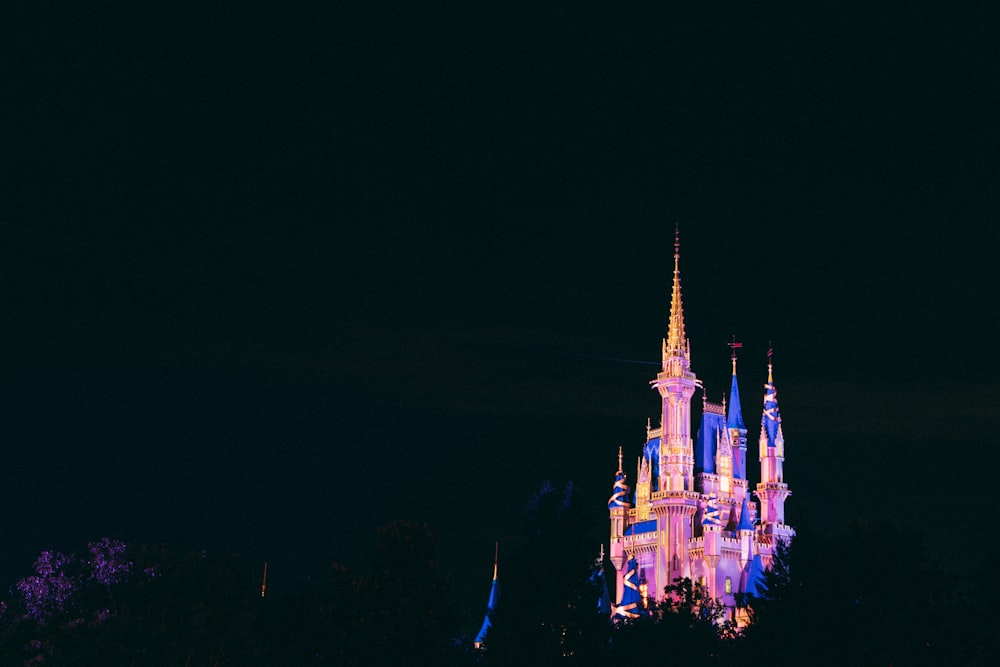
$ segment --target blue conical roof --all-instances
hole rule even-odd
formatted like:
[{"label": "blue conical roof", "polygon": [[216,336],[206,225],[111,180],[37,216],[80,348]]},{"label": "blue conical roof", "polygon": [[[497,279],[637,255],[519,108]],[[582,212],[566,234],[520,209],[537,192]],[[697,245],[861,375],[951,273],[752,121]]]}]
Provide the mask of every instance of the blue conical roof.
[{"label": "blue conical roof", "polygon": [[635,558],[633,557],[628,561],[623,579],[623,588],[622,599],[615,608],[615,616],[625,618],[635,618],[646,612],[642,605],[642,597],[639,587],[638,564]]},{"label": "blue conical roof", "polygon": [[609,499],[608,505],[609,509],[617,507],[626,507],[629,505],[627,497],[629,489],[625,482],[625,475],[623,471],[619,470],[616,474],[612,495]]},{"label": "blue conical roof", "polygon": [[764,579],[765,568],[762,561],[761,557],[758,553],[747,565],[746,574],[745,593],[757,597],[762,597],[767,593],[767,588]]},{"label": "blue conical roof", "polygon": [[731,428],[735,428],[747,430],[743,420],[739,393],[736,373],[734,363],[734,372],[732,376],[731,387],[728,405],[727,426]]},{"label": "blue conical roof", "polygon": [[740,519],[736,530],[753,530],[753,525],[751,522],[747,495],[744,495],[742,503]]},{"label": "blue conical roof", "polygon": [[498,560],[496,556],[495,558],[493,578],[491,588],[486,614],[481,628],[474,641],[477,648],[485,640],[492,624],[491,619],[495,611],[499,595],[498,582]]}]

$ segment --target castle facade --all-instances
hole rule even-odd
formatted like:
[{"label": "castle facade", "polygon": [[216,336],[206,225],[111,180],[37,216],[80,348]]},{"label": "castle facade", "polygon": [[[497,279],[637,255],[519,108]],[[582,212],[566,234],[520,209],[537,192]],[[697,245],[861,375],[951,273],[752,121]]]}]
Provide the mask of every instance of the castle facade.
[{"label": "castle facade", "polygon": [[614,616],[628,617],[640,614],[651,599],[662,599],[666,586],[683,577],[705,586],[708,595],[736,611],[739,593],[760,593],[761,576],[771,565],[777,543],[792,539],[795,530],[785,523],[784,503],[791,493],[783,477],[784,442],[769,349],[759,440],[760,481],[751,492],[746,462],[748,430],[743,421],[736,369],[736,342],[733,346],[731,387],[728,400],[716,405],[703,398],[700,425],[694,438],[691,434],[691,400],[701,384],[692,370],[689,342],[685,335],[679,268],[679,245],[675,237],[674,267],[668,333],[662,344],[662,369],[650,383],[661,396],[660,425],[654,429],[647,419],[645,443],[637,460],[634,489],[627,484],[620,447],[613,493],[608,503],[610,519],[610,558],[616,569]]}]

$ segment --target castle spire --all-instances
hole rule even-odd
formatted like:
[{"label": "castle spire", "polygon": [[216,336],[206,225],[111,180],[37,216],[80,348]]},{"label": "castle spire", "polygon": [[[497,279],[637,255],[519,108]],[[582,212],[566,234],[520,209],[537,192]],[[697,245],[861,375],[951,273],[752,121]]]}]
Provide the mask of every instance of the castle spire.
[{"label": "castle spire", "polygon": [[728,427],[746,430],[742,415],[741,405],[738,387],[736,368],[737,356],[736,350],[742,347],[742,343],[737,342],[734,335],[732,340],[728,345],[731,349],[732,375],[730,394],[728,402],[727,423]]},{"label": "castle spire", "polygon": [[490,595],[484,620],[480,630],[474,641],[474,647],[477,649],[481,648],[489,633],[492,623],[492,619],[495,613],[499,594],[498,587],[498,542],[495,542],[495,549],[494,569]]},{"label": "castle spire", "polygon": [[768,379],[765,385],[764,406],[762,415],[761,444],[770,447],[776,447],[780,456],[783,456],[783,435],[781,429],[781,419],[777,401],[777,395],[773,380],[773,367],[772,360],[773,350],[769,344],[768,355]]},{"label": "castle spire", "polygon": [[761,469],[761,481],[757,486],[757,495],[761,502],[761,524],[765,527],[765,531],[790,537],[795,533],[784,524],[784,502],[791,493],[783,479],[784,441],[775,385],[773,381],[773,365],[771,361],[773,351],[769,345],[768,354],[768,380],[765,387],[759,446]]},{"label": "castle spire", "polygon": [[608,506],[610,510],[617,507],[626,507],[628,503],[627,496],[629,489],[625,482],[626,477],[623,471],[622,460],[623,457],[621,445],[618,451],[618,469],[616,473],[612,496],[609,499]]},{"label": "castle spire", "polygon": [[669,357],[678,356],[688,358],[684,323],[679,270],[679,228],[675,226],[674,253],[674,263],[670,315],[668,334],[663,350],[664,362]]}]

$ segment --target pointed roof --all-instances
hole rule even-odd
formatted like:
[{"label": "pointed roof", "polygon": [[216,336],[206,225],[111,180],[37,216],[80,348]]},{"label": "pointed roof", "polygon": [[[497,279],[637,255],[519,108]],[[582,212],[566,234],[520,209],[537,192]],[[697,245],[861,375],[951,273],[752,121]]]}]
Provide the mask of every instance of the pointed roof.
[{"label": "pointed roof", "polygon": [[736,372],[736,362],[734,356],[733,361],[733,371],[728,405],[727,426],[731,428],[746,429],[743,419]]},{"label": "pointed roof", "polygon": [[614,616],[625,618],[635,618],[646,612],[642,606],[642,597],[639,589],[638,570],[638,565],[634,556],[628,561],[623,578],[623,587],[622,598],[614,609]]},{"label": "pointed roof", "polygon": [[737,341],[734,333],[731,342],[727,344],[731,350],[732,376],[731,386],[728,404],[729,408],[727,419],[727,426],[731,428],[746,429],[742,416],[741,404],[739,394],[737,378],[737,350],[741,348],[743,344]]},{"label": "pointed roof", "polygon": [[777,447],[783,442],[783,435],[781,429],[781,419],[778,407],[776,390],[773,380],[773,367],[769,358],[768,368],[768,379],[765,385],[764,404],[761,424],[761,439],[766,441],[768,447]]},{"label": "pointed roof", "polygon": [[491,619],[495,611],[499,593],[498,588],[498,542],[495,548],[495,556],[493,577],[487,609],[482,626],[474,641],[476,648],[479,648],[482,643],[486,638],[492,624]]},{"label": "pointed roof", "polygon": [[627,496],[629,488],[625,482],[626,476],[622,469],[622,448],[619,446],[618,461],[618,468],[613,488],[613,492],[608,502],[609,509],[617,507],[628,507],[628,502]]},{"label": "pointed roof", "polygon": [[603,542],[600,548],[600,554],[595,561],[592,573],[589,579],[590,583],[596,586],[598,590],[597,612],[606,618],[612,614],[612,606],[606,580],[604,569],[605,552]]},{"label": "pointed roof", "polygon": [[745,494],[743,498],[739,522],[736,529],[739,530],[746,530],[753,531],[753,525],[750,519],[750,514],[747,494]]},{"label": "pointed roof", "polygon": [[765,581],[765,568],[760,554],[756,554],[746,567],[746,576],[744,588],[745,593],[759,598],[765,596],[767,592],[767,587]]},{"label": "pointed roof", "polygon": [[686,341],[681,294],[679,266],[679,230],[675,228],[673,279],[671,299],[670,316],[667,338],[664,343],[663,356],[665,360],[670,357],[679,356],[687,358]]}]

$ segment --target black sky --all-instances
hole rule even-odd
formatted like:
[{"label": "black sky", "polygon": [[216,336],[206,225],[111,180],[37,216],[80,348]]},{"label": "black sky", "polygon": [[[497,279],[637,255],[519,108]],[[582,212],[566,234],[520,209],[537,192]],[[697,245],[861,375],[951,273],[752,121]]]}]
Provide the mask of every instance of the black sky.
[{"label": "black sky", "polygon": [[[0,344],[5,502],[0,543],[4,582],[25,574],[35,553],[106,536],[236,551],[294,579],[323,578],[331,559],[362,566],[374,526],[397,517],[428,521],[438,532],[462,587],[488,578],[493,539],[513,540],[519,510],[543,480],[574,480],[591,499],[600,536],[619,443],[633,461],[658,400],[647,386],[656,366],[614,360],[656,361],[667,318],[673,227],[680,225],[685,311],[696,371],[716,401],[728,387],[727,341],[733,333],[745,342],[740,372],[746,423],[757,422],[768,340],[772,340],[786,438],[791,517],[832,528],[847,518],[889,516],[921,523],[933,554],[960,571],[998,541],[980,533],[992,476],[991,426],[998,420],[995,341],[1000,74],[996,16],[968,5],[847,8],[839,5],[680,9],[548,7],[522,11],[473,2],[444,10],[388,5],[358,11],[318,7],[141,8],[110,2],[15,13],[5,79],[12,115],[3,132],[3,243],[8,279]],[[972,535],[979,546],[969,552],[953,544]]]}]

